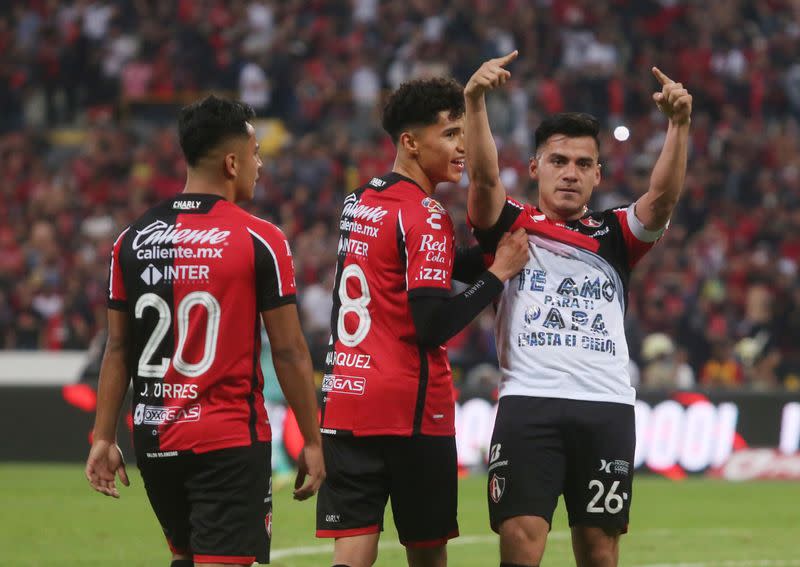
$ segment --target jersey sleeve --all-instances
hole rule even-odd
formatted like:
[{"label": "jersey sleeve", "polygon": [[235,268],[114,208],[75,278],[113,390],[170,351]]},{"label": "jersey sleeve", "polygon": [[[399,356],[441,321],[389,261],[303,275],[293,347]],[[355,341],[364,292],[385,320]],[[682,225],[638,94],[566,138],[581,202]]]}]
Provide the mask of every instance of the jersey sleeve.
[{"label": "jersey sleeve", "polygon": [[405,258],[406,288],[410,297],[421,295],[434,295],[445,296],[450,294],[455,251],[454,232],[452,221],[446,212],[431,213],[424,207],[412,205],[401,209],[398,214],[398,246],[401,258]]},{"label": "jersey sleeve", "polygon": [[130,228],[126,228],[118,237],[114,243],[112,250],[109,271],[108,296],[107,304],[108,308],[122,311],[126,311],[128,306],[127,295],[123,278],[120,260],[120,253],[124,237]]},{"label": "jersey sleeve", "polygon": [[487,254],[494,254],[502,235],[506,232],[512,231],[519,227],[519,223],[523,216],[522,214],[525,209],[524,205],[511,198],[507,198],[499,217],[495,225],[487,229],[478,229],[473,227],[473,233],[483,252]]},{"label": "jersey sleeve", "polygon": [[258,228],[249,227],[248,231],[252,238],[254,253],[256,297],[257,308],[259,312],[276,308],[288,304],[296,302],[296,286],[293,260],[289,243],[284,234],[274,225],[266,225]]},{"label": "jersey sleeve", "polygon": [[622,234],[628,256],[629,267],[633,268],[638,262],[653,246],[662,236],[667,228],[669,223],[664,227],[656,231],[647,230],[641,221],[636,217],[635,210],[635,202],[628,206],[612,210],[617,217],[621,226]]}]

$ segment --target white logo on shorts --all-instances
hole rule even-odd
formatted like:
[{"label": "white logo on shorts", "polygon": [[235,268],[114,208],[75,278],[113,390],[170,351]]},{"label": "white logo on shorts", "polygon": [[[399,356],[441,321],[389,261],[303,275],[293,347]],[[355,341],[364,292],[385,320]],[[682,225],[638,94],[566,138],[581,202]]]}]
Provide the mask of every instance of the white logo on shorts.
[{"label": "white logo on shorts", "polygon": [[489,495],[493,502],[497,504],[501,499],[504,492],[505,486],[505,478],[501,477],[494,473],[490,480],[489,485]]},{"label": "white logo on shorts", "polygon": [[619,459],[613,460],[609,460],[601,459],[600,466],[598,470],[609,474],[613,473],[625,476],[629,474],[630,465],[627,461]]}]

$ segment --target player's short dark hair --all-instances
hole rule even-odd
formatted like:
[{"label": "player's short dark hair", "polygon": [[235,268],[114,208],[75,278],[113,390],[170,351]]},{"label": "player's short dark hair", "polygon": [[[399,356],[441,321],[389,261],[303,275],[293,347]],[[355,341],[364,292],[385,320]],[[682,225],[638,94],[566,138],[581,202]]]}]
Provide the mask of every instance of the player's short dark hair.
[{"label": "player's short dark hair", "polygon": [[193,103],[182,108],[179,114],[178,123],[180,145],[188,164],[193,167],[211,150],[227,139],[238,136],[248,137],[246,122],[254,118],[255,114],[250,106],[241,102],[210,95],[204,99]]},{"label": "player's short dark hair", "polygon": [[414,126],[424,126],[435,124],[441,111],[449,111],[450,119],[457,119],[464,115],[465,105],[462,85],[452,78],[428,78],[412,80],[404,83],[394,92],[390,96],[383,110],[382,125],[396,143],[403,131]]},{"label": "player's short dark hair", "polygon": [[552,136],[558,134],[564,135],[571,138],[580,137],[592,137],[595,141],[599,150],[600,145],[599,140],[599,121],[593,116],[587,113],[571,112],[560,113],[549,116],[542,121],[535,132],[535,150],[538,150]]}]

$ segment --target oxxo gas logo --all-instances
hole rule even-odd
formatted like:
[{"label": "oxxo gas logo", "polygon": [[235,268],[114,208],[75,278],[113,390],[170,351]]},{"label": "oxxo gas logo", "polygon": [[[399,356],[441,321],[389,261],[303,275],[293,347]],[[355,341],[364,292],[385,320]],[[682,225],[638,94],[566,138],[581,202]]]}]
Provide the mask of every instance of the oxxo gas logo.
[{"label": "oxxo gas logo", "polygon": [[334,392],[353,395],[364,395],[366,384],[366,379],[362,377],[358,377],[339,375],[324,375],[321,388],[323,392]]},{"label": "oxxo gas logo", "polygon": [[147,405],[138,403],[134,411],[133,421],[135,425],[160,425],[168,423],[179,423],[184,422],[199,421],[201,413],[201,408],[200,404],[189,405],[185,407],[173,406],[168,407]]}]

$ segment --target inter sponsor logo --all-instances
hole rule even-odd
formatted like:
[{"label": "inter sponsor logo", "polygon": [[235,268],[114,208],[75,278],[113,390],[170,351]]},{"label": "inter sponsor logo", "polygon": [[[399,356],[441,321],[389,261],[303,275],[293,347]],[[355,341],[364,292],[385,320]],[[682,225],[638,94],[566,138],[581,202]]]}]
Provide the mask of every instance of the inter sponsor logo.
[{"label": "inter sponsor logo", "polygon": [[229,236],[231,232],[227,230],[221,230],[216,227],[201,230],[197,229],[181,229],[182,223],[171,224],[158,220],[137,231],[132,243],[133,250],[138,250],[145,246],[151,246],[177,244],[210,244],[214,245],[223,243]]},{"label": "inter sponsor logo", "polygon": [[152,263],[146,266],[140,276],[143,281],[148,285],[155,285],[163,279],[167,282],[184,281],[195,281],[199,280],[208,281],[210,271],[210,267],[205,265],[184,265],[156,267]]},{"label": "inter sponsor logo", "polygon": [[191,210],[198,209],[201,205],[201,201],[191,200],[178,200],[173,203],[172,208],[175,210]]},{"label": "inter sponsor logo", "polygon": [[363,257],[368,257],[369,243],[349,238],[342,237],[339,241],[338,250],[339,254],[350,254]]},{"label": "inter sponsor logo", "polygon": [[366,379],[362,377],[358,377],[339,375],[329,375],[323,376],[322,389],[323,392],[336,392],[344,394],[359,395],[363,395],[365,391]]},{"label": "inter sponsor logo", "polygon": [[201,408],[200,404],[196,404],[185,407],[173,406],[160,406],[146,405],[140,403],[135,407],[133,420],[135,425],[160,425],[168,423],[177,423],[199,421],[201,413]]}]

